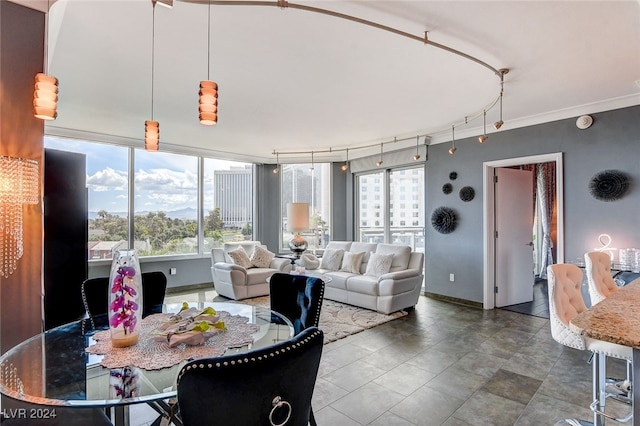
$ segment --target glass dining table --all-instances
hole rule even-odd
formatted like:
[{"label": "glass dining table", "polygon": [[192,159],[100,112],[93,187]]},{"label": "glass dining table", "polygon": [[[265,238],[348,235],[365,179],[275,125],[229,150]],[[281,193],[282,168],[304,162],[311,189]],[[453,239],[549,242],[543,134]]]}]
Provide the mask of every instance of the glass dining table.
[{"label": "glass dining table", "polygon": [[[180,420],[174,417],[173,405],[166,401],[176,397],[176,380],[181,367],[191,359],[188,350],[193,349],[180,345],[170,349],[165,345],[145,353],[130,365],[125,365],[128,359],[90,352],[101,343],[98,336],[108,329],[106,315],[74,322],[52,329],[28,339],[9,350],[0,357],[0,393],[14,399],[33,404],[55,413],[55,407],[97,407],[107,409],[115,425],[129,425],[129,405],[145,403],[152,407],[167,420],[180,425]],[[199,309],[210,307],[227,316],[227,320],[238,321],[243,324],[245,333],[249,330],[249,338],[236,345],[218,347],[213,356],[222,356],[245,352],[290,339],[295,331],[289,320],[268,308],[233,302],[201,302],[188,304]],[[167,304],[162,307],[165,314],[176,313],[181,309],[182,304]],[[229,326],[225,332],[232,337],[237,327]],[[201,347],[197,353],[206,355],[206,348]],[[167,355],[171,355],[169,366],[166,362]],[[153,364],[157,357],[162,362]]]}]

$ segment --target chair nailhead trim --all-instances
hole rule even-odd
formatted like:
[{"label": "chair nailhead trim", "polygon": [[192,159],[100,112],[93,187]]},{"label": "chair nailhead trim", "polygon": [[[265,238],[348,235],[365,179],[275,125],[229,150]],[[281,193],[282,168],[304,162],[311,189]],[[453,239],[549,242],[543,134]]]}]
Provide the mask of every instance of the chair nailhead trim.
[{"label": "chair nailhead trim", "polygon": [[250,358],[246,357],[241,359],[229,361],[223,360],[218,360],[214,363],[210,362],[206,363],[203,362],[186,365],[179,375],[177,381],[179,382],[183,375],[187,372],[197,368],[203,369],[206,368],[210,369],[215,368],[228,367],[229,365],[233,365],[254,362],[259,362],[290,351],[295,347],[296,348],[300,347],[310,342],[312,338],[318,335],[321,332],[318,330],[306,338],[298,342],[290,344],[271,353],[254,356]]}]

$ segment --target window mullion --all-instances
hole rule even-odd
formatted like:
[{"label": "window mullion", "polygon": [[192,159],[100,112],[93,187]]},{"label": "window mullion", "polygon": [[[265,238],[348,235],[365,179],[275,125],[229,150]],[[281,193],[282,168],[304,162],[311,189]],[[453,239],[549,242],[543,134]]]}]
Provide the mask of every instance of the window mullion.
[{"label": "window mullion", "polygon": [[129,147],[128,168],[128,248],[134,248],[135,234],[134,218],[135,214],[134,209],[135,185],[134,187],[135,177],[135,147]]}]

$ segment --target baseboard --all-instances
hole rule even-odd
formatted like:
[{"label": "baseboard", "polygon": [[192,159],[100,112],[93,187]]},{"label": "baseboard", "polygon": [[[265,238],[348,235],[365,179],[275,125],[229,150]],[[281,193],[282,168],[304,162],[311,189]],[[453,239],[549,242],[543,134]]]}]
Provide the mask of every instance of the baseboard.
[{"label": "baseboard", "polygon": [[208,283],[192,284],[188,285],[171,287],[167,287],[166,294],[171,294],[195,291],[203,290],[213,290],[214,288],[213,283],[210,282]]},{"label": "baseboard", "polygon": [[424,291],[423,294],[425,296],[434,299],[447,302],[461,305],[472,308],[483,309],[483,304],[479,302],[475,302],[463,299],[432,293]]}]

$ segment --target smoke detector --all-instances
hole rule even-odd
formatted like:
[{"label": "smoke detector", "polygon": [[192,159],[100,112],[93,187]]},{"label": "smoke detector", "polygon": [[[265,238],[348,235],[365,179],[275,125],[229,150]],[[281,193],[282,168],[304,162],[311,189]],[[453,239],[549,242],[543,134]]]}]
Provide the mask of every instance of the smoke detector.
[{"label": "smoke detector", "polygon": [[586,129],[590,127],[593,123],[593,118],[589,115],[583,115],[578,118],[576,122],[576,126],[580,129]]}]

